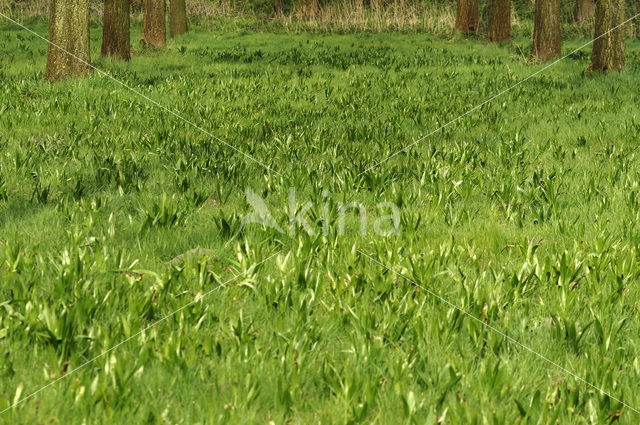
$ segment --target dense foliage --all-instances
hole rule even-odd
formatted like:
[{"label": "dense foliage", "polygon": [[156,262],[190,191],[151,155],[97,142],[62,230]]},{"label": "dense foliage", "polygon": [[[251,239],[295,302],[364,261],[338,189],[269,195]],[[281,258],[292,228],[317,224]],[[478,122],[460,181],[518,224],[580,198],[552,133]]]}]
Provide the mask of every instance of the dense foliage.
[{"label": "dense foliage", "polygon": [[[52,85],[43,81],[46,45],[18,28],[0,23],[0,410],[77,367],[202,294],[218,290],[0,416],[1,423],[287,423],[429,423],[475,424],[638,423],[637,414],[571,377],[360,255],[360,249],[589,381],[635,406],[640,396],[639,300],[640,254],[639,70],[640,44],[628,42],[628,66],[621,74],[584,76],[590,52],[575,55],[370,172],[359,175],[362,170],[535,71],[538,65],[526,64],[531,41],[521,38],[502,48],[468,40],[453,41],[425,35],[379,34],[340,35],[246,31],[263,23],[217,20],[213,31],[196,30],[171,42],[165,51],[136,51],[129,65],[96,58],[95,65],[280,172],[272,173],[95,72],[91,78]],[[307,215],[318,230],[323,206],[328,204],[330,233],[311,236],[299,229],[294,237],[254,224],[241,227],[247,186],[265,199],[278,223],[286,224],[289,188],[296,187],[298,203],[314,202]],[[337,204],[359,201],[372,210],[378,201],[394,202],[401,210],[401,234],[396,236],[359,235],[356,214],[350,217],[346,236],[336,232]],[[98,58],[100,28],[92,28],[93,57]],[[37,21],[34,29],[45,35],[47,26]],[[582,43],[565,42],[565,51]]]}]

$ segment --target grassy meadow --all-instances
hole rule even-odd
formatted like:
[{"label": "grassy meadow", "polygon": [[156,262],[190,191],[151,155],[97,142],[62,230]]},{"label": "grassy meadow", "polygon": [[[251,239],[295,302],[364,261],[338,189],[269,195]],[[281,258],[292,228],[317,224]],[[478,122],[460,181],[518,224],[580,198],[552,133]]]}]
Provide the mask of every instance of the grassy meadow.
[{"label": "grassy meadow", "polygon": [[[274,173],[99,74],[54,85],[43,82],[47,44],[6,21],[0,21],[0,391],[0,424],[239,424],[378,423],[437,424],[638,424],[640,415],[430,295],[428,289],[632,407],[640,409],[640,176],[639,41],[628,40],[626,70],[615,75],[586,75],[590,46],[365,174],[360,172],[544,66],[527,62],[531,40],[519,36],[511,43],[493,47],[480,39],[385,32],[341,34],[284,31],[281,26],[245,19],[213,19],[194,24],[189,35],[170,40],[166,50],[143,50],[134,42],[134,60],[126,64],[99,58],[101,27],[91,24],[94,65],[270,167]],[[251,210],[245,195],[247,187],[264,199],[279,226],[287,229],[290,187],[313,232],[297,228],[294,235],[242,220]],[[373,230],[380,202],[392,202],[400,211],[398,235],[383,236]],[[349,212],[344,233],[339,230],[340,203],[360,202],[369,213],[366,231],[360,233],[357,209]],[[424,287],[419,288],[362,255],[360,250]],[[47,22],[33,18],[27,25],[46,37]],[[138,331],[195,300],[192,304],[137,336]],[[574,38],[563,43],[566,53],[587,41]],[[16,407],[7,408],[47,384],[52,384]],[[124,344],[89,363],[83,364],[130,337]],[[139,40],[139,22],[131,36]]]}]

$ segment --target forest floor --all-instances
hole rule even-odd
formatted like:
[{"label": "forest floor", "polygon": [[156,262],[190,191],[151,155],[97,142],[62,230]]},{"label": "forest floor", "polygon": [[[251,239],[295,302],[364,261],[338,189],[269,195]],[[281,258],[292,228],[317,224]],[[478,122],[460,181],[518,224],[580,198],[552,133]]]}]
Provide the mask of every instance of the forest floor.
[{"label": "forest floor", "polygon": [[[43,82],[47,44],[7,22],[0,23],[0,406],[0,424],[60,423],[359,423],[540,424],[638,423],[640,403],[640,154],[639,135],[640,42],[628,41],[626,70],[614,75],[583,75],[590,58],[589,46],[372,169],[375,164],[542,68],[544,64],[528,63],[529,39],[494,47],[473,39],[450,39],[418,34],[346,34],[256,32],[245,22],[221,21],[212,27],[193,26],[191,34],[174,39],[161,51],[141,50],[136,24],[134,60],[126,64],[98,58],[101,30],[92,27],[93,64],[147,98],[95,72],[88,78],[53,85]],[[271,223],[259,224],[252,207],[270,211]],[[302,216],[307,228],[288,224],[292,208]],[[345,214],[341,204],[360,203],[366,222],[353,207]],[[46,37],[46,22],[32,21],[28,25]],[[150,98],[206,131],[198,129],[152,103]],[[563,46],[567,53],[587,40],[569,40]]]}]

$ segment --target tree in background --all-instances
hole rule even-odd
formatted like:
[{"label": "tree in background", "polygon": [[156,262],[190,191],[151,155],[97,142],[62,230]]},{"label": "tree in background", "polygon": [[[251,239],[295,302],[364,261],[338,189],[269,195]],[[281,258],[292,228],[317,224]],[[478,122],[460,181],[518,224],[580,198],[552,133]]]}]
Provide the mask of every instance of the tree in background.
[{"label": "tree in background", "polygon": [[535,15],[533,39],[533,44],[531,52],[531,58],[546,61],[561,55],[561,43],[560,0],[536,0],[535,5]]},{"label": "tree in background", "polygon": [[573,15],[574,15],[574,19],[576,23],[582,23],[593,15],[595,9],[595,5],[594,0],[576,0]]},{"label": "tree in background", "polygon": [[612,29],[621,24],[625,18],[625,0],[598,0],[596,4],[594,35],[596,39],[593,46],[591,62],[587,71],[600,71],[605,72],[618,71],[624,67],[626,62],[625,55],[625,32],[623,28]]},{"label": "tree in background", "polygon": [[166,7],[165,0],[144,0],[143,32],[141,42],[144,46],[150,46],[157,48],[166,46]]},{"label": "tree in background", "polygon": [[463,33],[474,32],[478,32],[479,28],[479,13],[478,0],[457,0],[457,10],[455,28]]},{"label": "tree in background", "polygon": [[90,70],[90,45],[89,22],[89,0],[50,0],[49,38],[48,55],[45,75],[45,79],[52,82],[72,76],[87,76]]},{"label": "tree in background", "polygon": [[490,42],[501,42],[511,38],[511,4],[510,0],[489,0],[488,9],[488,19],[487,40]]},{"label": "tree in background", "polygon": [[188,30],[186,7],[185,0],[170,0],[170,36],[172,37],[186,33]]},{"label": "tree in background", "polygon": [[130,0],[105,0],[104,13],[103,36],[101,52],[101,56],[112,56],[125,61],[130,61]]},{"label": "tree in background", "polygon": [[284,4],[284,0],[274,0],[274,10],[277,17],[281,17],[284,15],[285,11]]}]

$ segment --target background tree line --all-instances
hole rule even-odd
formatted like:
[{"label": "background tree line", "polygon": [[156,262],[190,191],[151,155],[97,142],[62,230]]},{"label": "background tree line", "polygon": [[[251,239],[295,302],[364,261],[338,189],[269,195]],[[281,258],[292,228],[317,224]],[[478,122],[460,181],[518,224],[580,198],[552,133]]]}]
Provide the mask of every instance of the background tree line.
[{"label": "background tree line", "polygon": [[[192,19],[204,20],[219,17],[246,17],[256,21],[256,25],[263,23],[280,26],[289,31],[308,30],[337,31],[416,31],[447,36],[456,22],[457,0],[186,0],[187,10]],[[594,20],[592,16],[595,2],[587,0],[563,0],[560,5],[560,20],[564,37],[592,37]],[[511,0],[512,35],[529,37],[533,34],[535,9],[534,0]],[[0,10],[10,11],[14,17],[24,18],[30,16],[48,16],[49,0],[0,0]],[[105,0],[89,0],[90,12],[95,26],[101,19]],[[488,1],[479,1],[480,33],[486,32],[488,19]],[[143,18],[144,0],[132,0],[132,16],[134,20]],[[640,11],[640,0],[627,0],[626,8],[630,16]],[[625,32],[631,36],[637,36],[639,27],[634,21],[625,26]],[[580,8],[582,19],[575,19],[576,6],[585,5]]]},{"label": "background tree line", "polygon": [[[475,34],[495,44],[511,39],[514,16],[519,12],[533,14],[532,44],[530,58],[544,61],[559,57],[562,53],[562,28],[567,19],[578,25],[589,22],[595,39],[592,60],[588,69],[607,72],[621,69],[625,64],[625,39],[629,32],[629,27],[609,31],[624,22],[627,16],[626,9],[637,10],[637,0],[574,0],[570,1],[550,0],[535,0],[533,4],[527,0],[455,0],[455,4],[442,0],[436,0],[419,2],[434,8],[448,5],[455,8],[454,19],[447,23],[450,28],[465,34]],[[103,5],[103,36],[101,54],[124,60],[130,60],[130,31],[132,11],[139,10],[142,16],[142,45],[157,48],[166,45],[166,23],[168,18],[170,37],[187,32],[187,3],[204,5],[215,4],[210,1],[190,2],[183,0],[105,0],[98,3]],[[89,37],[89,21],[94,0],[49,0],[50,41],[45,79],[53,81],[72,75],[83,75],[88,73],[90,60]],[[354,0],[265,0],[271,9],[271,16],[282,17],[299,1],[304,5],[320,10],[333,4],[339,4]],[[378,0],[355,0],[361,2],[362,7],[375,8]],[[385,3],[386,7],[392,8],[400,4],[408,4],[408,0],[393,0]],[[9,7],[18,8],[25,5],[25,0],[11,0]],[[257,6],[251,2],[264,0],[247,0],[246,4],[258,8],[263,7],[262,2]]]},{"label": "background tree line", "polygon": [[[456,18],[457,0],[186,0],[187,9],[192,16],[243,16],[263,19],[274,18],[291,18],[305,20],[324,20],[344,21],[343,29],[350,24],[357,29],[364,29],[357,20],[369,17],[380,20],[393,15],[395,19],[388,22],[381,22],[377,29],[395,29],[403,30],[420,29],[417,21],[442,23],[441,29],[448,31]],[[563,0],[560,5],[560,18],[565,30],[573,30],[571,35],[588,35],[594,19],[589,19],[595,7],[595,0]],[[516,34],[525,35],[532,33],[535,10],[535,0],[512,0],[511,4],[514,30]],[[23,16],[36,15],[48,15],[49,0],[0,0],[0,10],[10,10]],[[92,16],[101,16],[105,0],[88,0]],[[488,1],[479,1],[480,21],[486,24],[480,29],[485,30],[488,13]],[[144,0],[132,0],[132,16],[141,16],[144,8]],[[640,0],[626,0],[629,15],[640,11]],[[575,20],[575,10],[578,5],[584,18]],[[636,24],[630,23],[628,29],[635,33]],[[366,29],[376,29],[372,25]],[[431,28],[422,28],[432,30],[437,28]]]},{"label": "background tree line", "polygon": [[[90,70],[90,15],[89,0],[49,0],[49,41],[45,80],[56,81],[73,75],[80,76],[88,74]],[[169,18],[170,36],[185,34],[188,30],[185,0],[169,0],[143,0],[143,30],[140,42],[144,46],[159,48],[166,45],[167,10]],[[127,61],[131,58],[130,28],[132,0],[105,0],[104,4],[101,55]]]},{"label": "background tree line", "polygon": [[[626,0],[597,0],[594,4],[593,0],[573,0],[573,19],[577,22],[582,22],[595,15],[594,40],[591,63],[587,69],[607,72],[619,70],[625,65],[625,31],[616,29],[625,22],[626,16]],[[535,10],[533,40],[530,58],[547,61],[562,56],[561,0],[535,0]],[[501,42],[511,39],[511,0],[488,0],[488,14],[486,38],[488,42]],[[479,0],[457,0],[457,12],[455,28],[464,33],[479,32]]]}]

